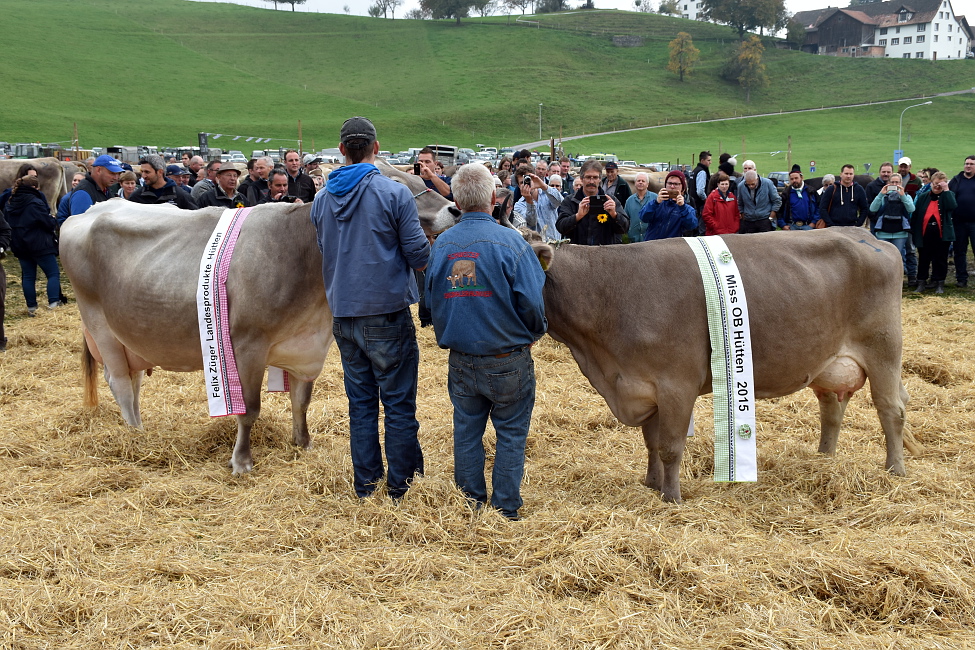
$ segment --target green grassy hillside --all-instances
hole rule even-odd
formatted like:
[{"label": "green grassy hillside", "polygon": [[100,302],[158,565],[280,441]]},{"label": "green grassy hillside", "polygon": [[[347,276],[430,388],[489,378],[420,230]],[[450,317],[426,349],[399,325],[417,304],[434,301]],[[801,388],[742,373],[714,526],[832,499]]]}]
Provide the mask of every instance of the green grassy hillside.
[{"label": "green grassy hillside", "polygon": [[[465,20],[459,29],[450,21],[409,21],[267,10],[234,5],[165,0],[148,3],[135,0],[4,0],[5,56],[0,59],[0,78],[4,79],[4,119],[0,126],[0,140],[69,140],[73,122],[77,122],[83,146],[122,144],[189,145],[199,130],[294,139],[301,119],[307,148],[333,145],[340,121],[351,114],[367,114],[377,122],[383,147],[393,149],[430,142],[510,144],[538,139],[538,103],[543,103],[544,136],[583,133],[692,119],[849,103],[961,89],[975,85],[975,61],[843,60],[772,49],[766,55],[772,85],[745,105],[743,91],[718,76],[736,40],[730,28],[661,16],[612,11],[540,17],[546,29],[526,27],[504,17]],[[690,31],[703,54],[699,69],[683,84],[666,71],[667,43],[680,30]],[[614,48],[610,34],[639,33],[647,39],[641,48]],[[699,144],[688,142],[680,148],[699,149]]]}]

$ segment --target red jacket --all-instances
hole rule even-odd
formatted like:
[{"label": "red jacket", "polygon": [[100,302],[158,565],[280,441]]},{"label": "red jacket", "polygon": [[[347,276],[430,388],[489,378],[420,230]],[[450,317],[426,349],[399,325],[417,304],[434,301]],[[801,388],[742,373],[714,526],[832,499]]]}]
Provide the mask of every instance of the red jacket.
[{"label": "red jacket", "polygon": [[706,235],[734,234],[739,232],[740,215],[736,198],[730,190],[727,195],[727,200],[721,196],[720,191],[716,189],[707,196],[702,214],[706,228]]}]

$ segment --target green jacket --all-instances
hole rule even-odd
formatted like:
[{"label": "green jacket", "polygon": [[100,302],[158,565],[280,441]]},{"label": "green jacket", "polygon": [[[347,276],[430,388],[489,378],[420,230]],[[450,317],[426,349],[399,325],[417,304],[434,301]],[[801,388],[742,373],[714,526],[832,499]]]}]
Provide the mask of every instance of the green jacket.
[{"label": "green jacket", "polygon": [[942,227],[942,241],[951,242],[955,241],[955,233],[952,218],[952,214],[957,205],[954,193],[949,190],[945,190],[938,194],[928,191],[917,195],[915,202],[915,210],[911,217],[911,227],[915,245],[920,249],[923,245],[923,235],[922,228],[924,216],[932,199],[937,201]]}]

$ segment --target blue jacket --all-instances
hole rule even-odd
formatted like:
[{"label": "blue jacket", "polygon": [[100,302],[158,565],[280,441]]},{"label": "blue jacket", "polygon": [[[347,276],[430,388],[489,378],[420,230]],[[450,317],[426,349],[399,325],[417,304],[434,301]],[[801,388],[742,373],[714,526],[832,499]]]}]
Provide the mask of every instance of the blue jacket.
[{"label": "blue jacket", "polygon": [[376,167],[369,163],[343,166],[331,172],[326,188],[316,194],[311,208],[311,219],[317,231],[318,244],[323,256],[323,277],[329,305],[335,317],[371,316],[396,312],[418,301],[418,292],[412,269],[422,269],[429,259],[430,246],[422,229],[412,195],[406,187],[381,175]]},{"label": "blue jacket", "polygon": [[463,214],[459,223],[441,234],[434,245],[426,275],[426,300],[431,310],[436,337],[440,347],[477,356],[504,354],[528,345],[543,336],[547,329],[542,292],[546,277],[534,251],[517,231],[497,224],[491,216],[481,211]]},{"label": "blue jacket", "polygon": [[644,241],[644,236],[647,226],[641,220],[639,215],[648,202],[656,201],[657,194],[648,190],[642,201],[635,192],[627,199],[624,208],[630,220],[630,224],[628,234],[630,243]]},{"label": "blue jacket", "polygon": [[678,206],[676,200],[670,199],[659,203],[655,199],[646,204],[640,212],[640,220],[648,225],[644,237],[644,241],[681,237],[685,231],[697,228],[698,222],[694,208],[686,201],[683,206]]},{"label": "blue jacket", "polygon": [[817,195],[804,183],[801,189],[797,190],[790,185],[786,187],[786,195],[782,203],[782,209],[778,216],[777,225],[781,228],[787,225],[791,225],[796,222],[801,222],[805,225],[811,225],[819,219],[818,210]]}]

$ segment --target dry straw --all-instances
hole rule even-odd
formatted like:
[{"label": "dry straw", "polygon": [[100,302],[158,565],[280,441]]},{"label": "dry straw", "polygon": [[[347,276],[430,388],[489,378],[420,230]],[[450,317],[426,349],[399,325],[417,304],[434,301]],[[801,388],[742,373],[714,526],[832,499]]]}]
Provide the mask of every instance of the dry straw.
[{"label": "dry straw", "polygon": [[269,394],[254,434],[255,472],[233,479],[227,467],[235,429],[232,419],[208,419],[200,375],[156,371],[143,385],[144,432],[126,429],[103,381],[97,411],[83,411],[79,378],[79,318],[75,305],[28,320],[16,285],[8,296],[10,350],[0,358],[0,517],[0,648],[204,647],[209,648],[953,648],[975,646],[974,390],[975,303],[959,297],[905,298],[904,380],[911,395],[909,424],[926,453],[907,459],[908,478],[891,477],[883,469],[883,439],[867,390],[853,397],[835,459],[817,455],[818,409],[811,391],[759,403],[759,484],[724,485],[711,482],[710,399],[700,398],[696,412],[699,435],[689,441],[682,473],[685,505],[666,504],[640,484],[647,460],[639,431],[620,425],[579,372],[567,349],[546,337],[535,349],[539,390],[529,445],[522,521],[511,523],[492,513],[472,513],[452,484],[451,411],[445,388],[445,356],[428,328],[421,330],[419,414],[427,472],[398,507],[382,495],[360,502],[352,496],[346,407],[337,355],[332,351],[315,391],[310,422],[316,447],[308,453],[291,448],[288,398]]}]

